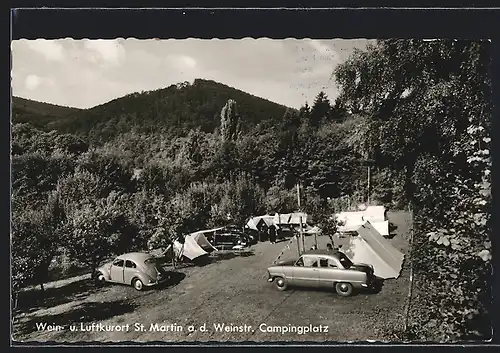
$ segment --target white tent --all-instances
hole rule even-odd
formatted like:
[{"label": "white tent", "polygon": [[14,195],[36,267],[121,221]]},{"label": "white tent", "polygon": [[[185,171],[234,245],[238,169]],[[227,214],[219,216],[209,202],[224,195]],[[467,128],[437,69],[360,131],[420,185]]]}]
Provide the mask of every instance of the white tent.
[{"label": "white tent", "polygon": [[342,251],[354,262],[371,264],[374,268],[375,275],[383,279],[398,278],[401,271],[404,255],[400,252],[386,239],[377,231],[369,221],[365,223],[357,229],[358,236],[350,237],[349,244],[342,247]]},{"label": "white tent", "polygon": [[182,244],[176,240],[174,243],[174,250],[178,258],[184,256],[189,259],[192,260],[201,256],[207,255],[211,251],[217,250],[207,239],[203,234],[205,232],[201,231],[185,236],[184,244]]},{"label": "white tent", "polygon": [[288,225],[290,221],[292,214],[288,213],[289,214],[285,214],[279,213],[281,214],[275,214],[273,218],[273,220],[274,224],[279,225]]},{"label": "white tent", "polygon": [[364,212],[363,213],[363,217],[365,221],[374,222],[383,222],[387,220],[387,216],[386,214],[387,212],[384,206],[368,206]]},{"label": "white tent", "polygon": [[384,236],[388,236],[389,234],[389,221],[384,221],[380,222],[370,221],[370,222],[375,229],[382,235]]},{"label": "white tent", "polygon": [[306,213],[298,212],[294,212],[296,213],[280,214],[275,214],[274,218],[273,219],[275,225],[300,225],[301,221],[301,217],[302,219],[302,223],[303,225],[307,223],[308,221],[308,216]]},{"label": "white tent", "polygon": [[307,234],[319,234],[321,233],[321,229],[319,227],[315,226],[313,227],[307,227],[304,229],[304,233]]},{"label": "white tent", "polygon": [[297,213],[292,213],[290,218],[289,220],[289,224],[297,225],[301,225],[300,224],[302,220],[302,224],[306,224],[308,220],[308,216],[306,213],[296,212]]},{"label": "white tent", "polygon": [[258,226],[260,222],[264,222],[264,223],[268,228],[272,225],[276,225],[277,224],[277,220],[275,220],[275,216],[265,215],[264,216],[260,216],[254,217],[249,220],[246,225],[246,227],[257,231],[259,230],[259,226]]},{"label": "white tent", "polygon": [[338,231],[341,232],[351,232],[356,230],[364,223],[363,216],[363,211],[359,211],[355,212],[343,212],[336,214],[337,222],[339,222]]},{"label": "white tent", "polygon": [[387,212],[384,206],[368,206],[364,211],[346,212],[341,212],[336,214],[337,220],[341,224],[338,227],[338,231],[342,233],[355,231],[366,222],[369,221],[378,232],[384,236],[389,236],[389,223],[387,219]]}]

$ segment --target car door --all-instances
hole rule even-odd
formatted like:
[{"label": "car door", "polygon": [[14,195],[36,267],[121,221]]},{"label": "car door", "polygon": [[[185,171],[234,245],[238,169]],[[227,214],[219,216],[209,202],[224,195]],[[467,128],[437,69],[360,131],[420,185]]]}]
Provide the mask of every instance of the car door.
[{"label": "car door", "polygon": [[112,264],[110,270],[110,275],[111,281],[119,283],[123,283],[124,281],[124,259],[115,259]]},{"label": "car door", "polygon": [[138,271],[138,268],[136,263],[131,260],[126,259],[128,260],[125,260],[125,264],[123,272],[123,281],[128,284],[132,282],[132,278],[135,276]]},{"label": "car door", "polygon": [[293,284],[297,286],[308,287],[315,287],[319,286],[319,279],[318,260],[317,256],[309,255],[303,255],[297,262],[293,269]]},{"label": "car door", "polygon": [[339,262],[334,259],[330,257],[319,257],[319,285],[324,288],[332,288],[334,282],[342,278],[342,274],[341,271],[344,271],[341,266]]}]

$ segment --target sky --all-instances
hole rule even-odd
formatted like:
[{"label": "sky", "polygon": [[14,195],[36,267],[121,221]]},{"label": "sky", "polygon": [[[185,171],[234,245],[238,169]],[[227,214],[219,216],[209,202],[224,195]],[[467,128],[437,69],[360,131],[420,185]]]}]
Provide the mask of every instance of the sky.
[{"label": "sky", "polygon": [[237,39],[212,40],[190,39],[148,40],[126,39],[104,40],[74,40],[69,38],[56,40],[17,40],[12,42],[12,95],[48,103],[80,108],[89,108],[131,93],[159,89],[181,82],[191,82],[196,78],[213,80],[290,107],[298,108],[306,102],[311,103],[320,91],[324,91],[333,102],[339,92],[332,75],[336,66],[347,59],[355,48],[365,49],[368,40],[326,40],[296,39],[275,40],[271,39]]}]

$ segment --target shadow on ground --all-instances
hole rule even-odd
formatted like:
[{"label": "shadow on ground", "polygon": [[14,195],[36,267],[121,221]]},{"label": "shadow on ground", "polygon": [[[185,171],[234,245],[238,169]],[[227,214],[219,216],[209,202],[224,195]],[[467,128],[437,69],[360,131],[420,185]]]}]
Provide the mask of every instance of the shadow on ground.
[{"label": "shadow on ground", "polygon": [[186,278],[186,274],[182,273],[183,272],[168,271],[167,275],[169,278],[168,280],[162,283],[155,287],[151,288],[152,289],[163,289],[177,285],[183,280]]},{"label": "shadow on ground", "polygon": [[[377,294],[381,292],[385,281],[381,278],[377,277],[373,288],[356,290],[353,292],[352,296],[363,294]],[[289,287],[289,290],[294,290],[308,292],[315,292],[332,293],[332,295],[337,295],[333,286],[332,288],[318,287],[294,287]]]},{"label": "shadow on ground", "polygon": [[14,330],[15,334],[29,334],[40,329],[37,325],[45,323],[52,325],[63,325],[67,330],[67,325],[77,323],[90,323],[108,319],[118,315],[122,315],[131,312],[138,306],[132,303],[122,300],[118,301],[112,302],[89,302],[83,303],[75,307],[70,311],[58,314],[52,315],[35,316],[14,324]]},{"label": "shadow on ground", "polygon": [[249,249],[244,250],[224,250],[214,251],[209,255],[201,256],[192,260],[186,259],[181,263],[177,264],[176,267],[178,269],[193,267],[203,267],[210,264],[219,262],[225,260],[231,259],[237,257],[244,257],[253,256],[254,254],[253,250]]},{"label": "shadow on ground", "polygon": [[253,250],[245,250],[243,251],[237,251],[223,252],[221,251],[212,253],[209,259],[209,263],[215,263],[220,261],[227,260],[237,257],[247,257],[254,256],[254,254]]},{"label": "shadow on ground", "polygon": [[398,226],[394,224],[389,222],[389,234],[383,237],[387,238],[385,239],[390,239],[394,238],[397,234],[396,229],[397,231]]},{"label": "shadow on ground", "polygon": [[90,279],[84,279],[82,280],[73,282],[57,288],[48,288],[43,291],[39,289],[32,289],[19,293],[18,298],[18,305],[17,310],[20,312],[29,312],[45,308],[49,308],[85,298],[91,294],[103,290],[99,287]]}]

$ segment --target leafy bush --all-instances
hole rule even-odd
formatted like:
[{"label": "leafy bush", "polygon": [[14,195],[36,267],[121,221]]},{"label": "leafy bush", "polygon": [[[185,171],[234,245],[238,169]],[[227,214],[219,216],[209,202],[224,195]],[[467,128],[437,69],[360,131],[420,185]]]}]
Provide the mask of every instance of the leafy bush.
[{"label": "leafy bush", "polygon": [[126,207],[128,200],[126,196],[113,192],[108,197],[95,200],[85,200],[84,202],[67,206],[68,230],[66,234],[66,248],[70,257],[87,265],[93,273],[101,261],[112,255],[126,252],[133,248],[130,237],[134,232],[128,221]]}]

